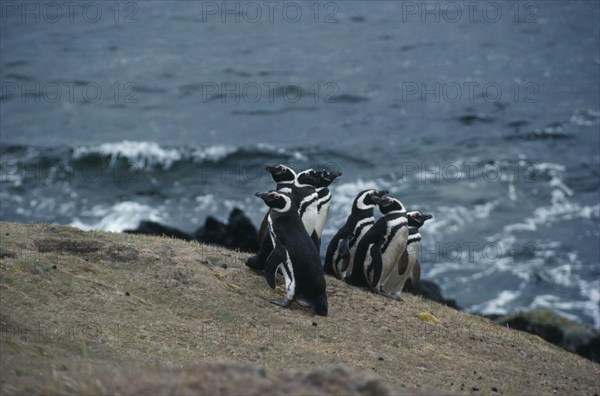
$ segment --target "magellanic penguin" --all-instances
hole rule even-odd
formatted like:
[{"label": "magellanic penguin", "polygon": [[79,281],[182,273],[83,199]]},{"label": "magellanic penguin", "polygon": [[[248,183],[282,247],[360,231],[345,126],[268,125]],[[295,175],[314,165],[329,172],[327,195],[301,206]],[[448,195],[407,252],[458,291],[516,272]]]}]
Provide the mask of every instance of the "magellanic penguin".
[{"label": "magellanic penguin", "polygon": [[324,170],[319,172],[320,180],[316,187],[316,191],[318,195],[317,208],[317,218],[314,231],[313,232],[312,238],[317,241],[317,248],[320,249],[321,237],[327,221],[328,217],[332,194],[328,187],[334,180],[342,175],[342,173],[335,171],[331,172]]},{"label": "magellanic penguin", "polygon": [[[316,222],[318,213],[317,209],[318,203],[318,195],[316,191],[316,186],[320,182],[321,178],[320,172],[311,169],[298,173],[291,184],[286,179],[284,182],[278,181],[278,192],[289,194],[293,202],[298,209],[298,213],[302,221],[309,236],[312,236]],[[263,238],[261,243],[259,243],[259,251],[257,255],[251,257],[246,261],[246,265],[255,270],[263,270],[266,261],[273,248],[270,238],[267,237],[263,230]],[[290,168],[284,167],[288,169],[285,172],[288,178]],[[271,169],[267,167],[275,179],[275,175]],[[316,239],[313,243],[317,244]],[[266,217],[267,219],[271,209]]]},{"label": "magellanic penguin", "polygon": [[[290,192],[291,188],[295,181],[297,176],[295,171],[291,168],[282,164],[277,165],[266,165],[265,168],[271,175],[276,184],[276,191],[285,191]],[[260,247],[266,234],[268,226],[268,212],[263,218],[258,235],[258,246]]]},{"label": "magellanic penguin", "polygon": [[298,208],[289,194],[273,191],[266,193],[257,193],[256,196],[260,197],[271,209],[268,220],[269,224],[269,236],[274,248],[265,263],[265,275],[267,282],[271,288],[275,288],[275,276],[280,267],[285,278],[286,292],[286,298],[284,302],[271,301],[275,304],[284,307],[289,307],[293,301],[298,301],[301,305],[312,307],[318,315],[327,316],[328,308],[325,279],[318,250],[307,233],[298,213]]},{"label": "magellanic penguin", "polygon": [[348,273],[352,272],[350,265],[353,261],[358,242],[370,228],[374,223],[373,209],[376,204],[374,199],[383,197],[389,191],[383,190],[368,189],[360,192],[354,200],[352,206],[351,212],[345,223],[334,236],[328,245],[325,258],[324,269],[325,273],[341,279]]},{"label": "magellanic penguin", "polygon": [[352,273],[345,278],[347,283],[358,286],[367,286],[374,292],[395,298],[382,290],[382,282],[396,266],[406,247],[408,238],[408,222],[404,206],[399,200],[389,197],[375,199],[383,216],[379,219],[375,223],[358,243],[354,259],[354,267]]},{"label": "magellanic penguin", "polygon": [[412,282],[414,286],[419,283],[421,271],[419,259],[421,235],[420,236],[419,229],[425,222],[433,217],[431,214],[426,214],[419,211],[407,212],[409,234],[406,248],[399,261],[397,269],[392,270],[383,283],[383,290],[387,293],[391,294],[399,298],[402,290],[407,279],[412,273]]}]

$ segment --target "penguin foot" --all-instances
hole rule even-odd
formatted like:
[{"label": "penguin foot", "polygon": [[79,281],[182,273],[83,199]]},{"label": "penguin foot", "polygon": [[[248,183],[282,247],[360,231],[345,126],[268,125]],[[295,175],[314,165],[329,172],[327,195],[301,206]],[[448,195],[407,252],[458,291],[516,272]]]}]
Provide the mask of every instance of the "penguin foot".
[{"label": "penguin foot", "polygon": [[270,301],[270,303],[271,303],[278,306],[285,308],[289,308],[293,301],[292,300],[288,300],[286,299],[285,301],[281,302],[274,300]]},{"label": "penguin foot", "polygon": [[398,296],[388,293],[382,290],[375,289],[374,292],[388,298],[398,301],[402,301],[402,299]]}]

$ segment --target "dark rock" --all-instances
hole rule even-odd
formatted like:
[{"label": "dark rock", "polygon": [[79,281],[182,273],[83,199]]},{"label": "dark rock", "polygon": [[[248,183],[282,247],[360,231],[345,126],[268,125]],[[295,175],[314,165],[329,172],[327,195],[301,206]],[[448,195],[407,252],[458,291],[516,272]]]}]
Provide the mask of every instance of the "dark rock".
[{"label": "dark rock", "polygon": [[257,236],[258,237],[256,228],[248,217],[239,209],[235,207],[230,214],[227,227],[228,237],[227,241],[229,246],[239,249],[243,251],[254,252],[258,250]]},{"label": "dark rock", "polygon": [[231,249],[237,249],[247,252],[255,252],[258,250],[257,239],[257,232],[256,228],[242,210],[236,208],[231,211],[228,221],[228,225],[211,216],[207,217],[203,226],[199,228],[192,234],[152,221],[142,221],[138,227],[134,230],[125,230],[126,233],[164,236],[186,240],[197,240],[198,242],[222,246]]},{"label": "dark rock", "polygon": [[583,344],[576,348],[576,353],[593,361],[600,364],[600,334],[596,334],[589,342]]},{"label": "dark rock", "polygon": [[533,334],[537,335],[547,341],[571,352],[576,353],[593,361],[600,362],[600,332],[590,327],[578,322],[567,319],[550,310],[535,310],[537,311],[523,312],[502,316],[498,318],[492,319],[499,324],[505,326],[507,325],[512,329],[524,331]]},{"label": "dark rock", "polygon": [[205,221],[204,226],[198,229],[194,234],[194,239],[209,244],[216,244],[220,245],[222,240],[226,239],[227,233],[227,225],[215,218],[209,215]]},{"label": "dark rock", "polygon": [[403,291],[416,295],[418,295],[426,299],[432,300],[458,310],[461,310],[456,301],[452,299],[448,299],[444,298],[441,292],[441,288],[435,283],[431,281],[425,280],[421,280],[416,287],[412,284],[410,277],[406,282]]},{"label": "dark rock", "polygon": [[124,230],[125,233],[138,234],[150,235],[159,236],[165,236],[179,239],[188,240],[194,240],[193,236],[185,232],[179,230],[175,228],[163,225],[159,223],[152,221],[142,221],[139,225],[135,230]]},{"label": "dark rock", "polygon": [[205,222],[205,225],[195,232],[195,239],[201,242],[223,246],[232,249],[237,249],[248,252],[254,252],[258,250],[257,237],[257,230],[248,217],[239,208],[234,208],[229,216],[228,225],[212,217],[208,217]]}]

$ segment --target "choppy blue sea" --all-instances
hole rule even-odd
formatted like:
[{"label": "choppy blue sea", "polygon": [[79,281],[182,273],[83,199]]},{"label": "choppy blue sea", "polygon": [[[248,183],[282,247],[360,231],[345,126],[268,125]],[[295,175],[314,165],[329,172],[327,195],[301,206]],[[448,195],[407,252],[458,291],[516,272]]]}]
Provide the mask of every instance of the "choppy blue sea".
[{"label": "choppy blue sea", "polygon": [[265,3],[136,1],[75,3],[3,2],[0,17],[0,155],[0,220],[22,222],[44,222],[111,231],[135,228],[140,220],[151,219],[192,232],[209,214],[225,220],[231,208],[240,206],[258,225],[265,207],[253,194],[272,187],[264,163],[286,163],[299,170],[310,167],[329,167],[345,173],[334,185],[332,206],[324,245],[345,220],[356,192],[369,187],[387,188],[408,207],[434,213],[434,219],[423,228],[422,275],[439,283],[446,295],[471,311],[500,313],[549,307],[567,317],[600,327],[600,199],[599,6],[597,1],[483,2],[376,2],[358,1]]}]

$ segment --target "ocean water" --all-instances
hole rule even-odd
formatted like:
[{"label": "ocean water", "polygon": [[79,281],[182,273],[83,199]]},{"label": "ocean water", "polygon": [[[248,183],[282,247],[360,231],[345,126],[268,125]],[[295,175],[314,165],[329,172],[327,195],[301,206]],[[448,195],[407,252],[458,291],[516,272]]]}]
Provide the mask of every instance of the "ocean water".
[{"label": "ocean water", "polygon": [[470,2],[281,2],[276,5],[259,2],[186,2],[141,1],[120,3],[2,2],[0,12],[0,220],[51,223],[118,232],[150,219],[192,232],[209,214],[225,220],[231,208],[242,207],[258,226],[265,209],[254,193],[272,188],[264,163],[286,163],[298,170],[321,166],[345,173],[333,186],[333,201],[324,244],[344,222],[355,194],[368,187],[387,188],[408,207],[435,214],[422,230],[422,275],[439,283],[444,293],[469,310],[486,313],[505,313],[523,309],[550,308],[567,317],[600,327],[600,52],[599,6],[597,1]]}]

